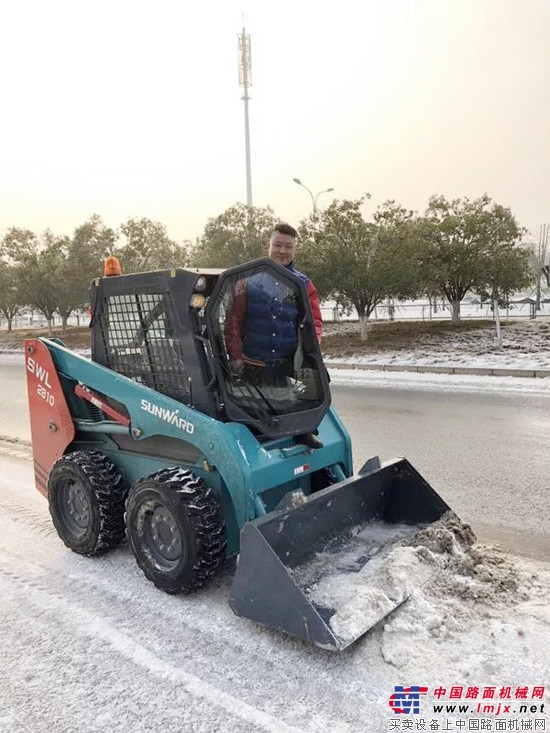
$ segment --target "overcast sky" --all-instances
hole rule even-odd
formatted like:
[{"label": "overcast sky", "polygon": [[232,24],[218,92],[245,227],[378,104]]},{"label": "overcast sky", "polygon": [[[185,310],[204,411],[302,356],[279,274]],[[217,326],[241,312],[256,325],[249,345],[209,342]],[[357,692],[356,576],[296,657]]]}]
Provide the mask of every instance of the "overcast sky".
[{"label": "overcast sky", "polygon": [[253,205],[271,205],[280,218],[296,223],[311,211],[310,195],[291,180],[296,176],[315,193],[332,186],[336,190],[318,197],[322,207],[333,198],[356,198],[369,191],[373,200],[364,208],[367,215],[390,197],[409,208],[423,211],[431,194],[476,197],[486,192],[537,234],[539,225],[550,220],[550,43],[550,3],[546,0],[347,0],[327,4],[306,0],[280,0],[276,3],[229,0],[94,0],[20,0],[3,4],[0,13],[0,51],[3,111],[0,120],[0,237],[12,226],[69,234],[95,212],[112,228],[132,217],[147,217],[165,224],[172,239],[194,238],[202,233],[207,220],[246,198],[244,108],[238,83],[237,37],[244,21],[252,41],[252,83],[250,107]]}]

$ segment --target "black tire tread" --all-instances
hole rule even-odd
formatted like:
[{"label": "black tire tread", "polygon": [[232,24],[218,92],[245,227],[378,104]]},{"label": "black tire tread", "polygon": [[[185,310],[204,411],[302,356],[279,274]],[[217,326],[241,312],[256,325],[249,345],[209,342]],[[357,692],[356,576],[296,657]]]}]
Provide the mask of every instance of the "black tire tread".
[{"label": "black tire tread", "polygon": [[[161,589],[170,594],[190,593],[202,586],[219,571],[225,560],[225,552],[227,544],[225,523],[221,509],[212,489],[207,486],[204,481],[189,470],[181,467],[169,467],[160,470],[149,476],[140,479],[131,489],[126,502],[126,521],[128,533],[128,506],[133,494],[146,482],[152,482],[165,487],[172,492],[173,508],[186,514],[192,527],[194,550],[193,570],[177,583],[172,583],[169,587],[158,578],[155,569],[138,553],[134,552],[137,563],[148,579]],[[133,547],[132,538],[128,536],[129,543]]]},{"label": "black tire tread", "polygon": [[[78,450],[60,457],[52,467],[48,483],[48,492],[52,520],[60,537],[67,546],[80,554],[91,556],[101,554],[119,545],[125,536],[124,509],[127,493],[127,487],[120,472],[109,458],[100,452],[94,451]],[[73,471],[76,477],[88,483],[90,488],[92,501],[99,520],[97,530],[91,538],[89,545],[78,549],[74,547],[66,533],[62,522],[52,505],[53,494],[51,484],[55,479],[58,471],[62,471],[66,468]]]}]

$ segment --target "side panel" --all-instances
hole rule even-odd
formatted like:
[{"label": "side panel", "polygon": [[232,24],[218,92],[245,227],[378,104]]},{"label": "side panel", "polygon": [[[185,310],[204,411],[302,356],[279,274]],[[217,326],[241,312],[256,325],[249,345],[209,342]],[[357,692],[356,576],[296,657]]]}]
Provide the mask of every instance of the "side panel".
[{"label": "side panel", "polygon": [[57,371],[48,348],[43,342],[37,339],[25,340],[25,358],[32,443],[36,488],[47,497],[47,479],[54,462],[62,455],[75,436],[75,429],[71,414],[67,405]]}]

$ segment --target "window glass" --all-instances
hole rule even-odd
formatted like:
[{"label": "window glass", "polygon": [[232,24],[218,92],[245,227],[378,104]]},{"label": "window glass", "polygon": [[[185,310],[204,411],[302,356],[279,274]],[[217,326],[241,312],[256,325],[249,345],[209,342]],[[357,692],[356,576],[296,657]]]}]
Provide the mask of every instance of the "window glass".
[{"label": "window glass", "polygon": [[227,279],[213,312],[217,340],[221,357],[227,399],[255,419],[271,419],[275,416],[317,407],[323,401],[323,390],[316,363],[309,355],[312,346],[308,342],[312,329],[305,329],[306,312],[301,288],[294,282],[265,269],[259,269]]}]

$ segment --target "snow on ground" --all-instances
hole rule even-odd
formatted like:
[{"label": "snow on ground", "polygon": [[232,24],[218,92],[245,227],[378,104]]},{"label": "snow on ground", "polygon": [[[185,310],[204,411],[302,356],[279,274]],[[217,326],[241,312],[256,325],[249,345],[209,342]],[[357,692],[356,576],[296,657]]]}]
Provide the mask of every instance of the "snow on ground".
[{"label": "snow on ground", "polygon": [[[544,318],[533,321],[521,321],[512,323],[504,330],[503,349],[497,348],[494,327],[456,333],[422,334],[413,345],[409,343],[391,348],[386,346],[378,348],[366,346],[359,352],[339,356],[330,348],[326,349],[325,359],[333,383],[430,390],[441,389],[466,392],[485,391],[514,391],[530,394],[550,392],[550,322]],[[327,336],[324,343],[329,346],[331,334],[357,333],[358,324],[327,324]],[[495,376],[489,372],[510,371],[510,376]],[[516,369],[523,372],[523,376],[513,376]],[[469,370],[483,372],[478,374],[461,373]],[[437,373],[452,369],[457,373]],[[426,371],[416,372],[417,367]]]},{"label": "snow on ground", "polygon": [[415,338],[390,346],[372,347],[367,344],[360,352],[342,355],[334,354],[330,348],[332,334],[356,333],[360,327],[356,323],[325,324],[326,335],[323,345],[327,352],[326,359],[333,363],[351,363],[365,365],[384,365],[454,367],[494,369],[550,370],[550,319],[540,318],[536,320],[515,321],[503,324],[503,347],[498,349],[495,327],[490,327],[454,332],[419,333]]},{"label": "snow on ground", "polygon": [[490,392],[515,392],[523,394],[550,394],[550,377],[542,378],[486,376],[476,375],[462,375],[427,373],[421,373],[402,371],[373,371],[356,368],[352,369],[331,368],[329,364],[329,371],[332,384],[405,389],[430,391],[439,390],[469,393],[475,393],[479,391]]},{"label": "snow on ground", "polygon": [[[0,621],[2,625],[0,679],[0,733],[122,733],[161,730],[165,733],[300,731],[307,733],[354,733],[402,730],[550,730],[550,564],[517,558],[480,543],[468,551],[446,527],[429,527],[421,542],[396,554],[393,576],[405,586],[410,598],[343,653],[328,652],[234,617],[227,603],[232,574],[227,570],[210,586],[192,597],[167,597],[145,580],[126,547],[98,559],[81,558],[68,551],[53,532],[44,499],[33,489],[31,453],[27,442],[4,437],[0,442]],[[550,391],[550,378],[495,377],[331,369],[332,381],[430,389]],[[370,355],[369,359],[400,360],[407,365],[431,362],[493,367],[496,356],[509,367],[536,369],[550,367],[550,344],[524,340],[506,355],[474,352],[463,339],[451,348],[424,345],[419,352]],[[389,701],[399,685],[428,687],[419,698],[419,713],[394,713]],[[369,591],[359,587],[347,602],[359,616]],[[433,705],[470,705],[466,712],[435,711]],[[357,618],[335,618],[352,630]],[[325,588],[311,589],[321,595]]]},{"label": "snow on ground", "polygon": [[[397,552],[391,574],[410,594],[409,599],[357,642],[341,653],[326,651],[233,616],[227,602],[232,575],[230,568],[205,589],[191,596],[170,597],[155,589],[142,575],[126,547],[99,558],[82,558],[65,549],[50,525],[46,502],[32,487],[31,462],[0,458],[0,621],[2,625],[0,679],[0,732],[5,733],[144,733],[160,729],[166,733],[244,733],[298,731],[309,733],[354,733],[402,730],[549,730],[550,646],[550,566],[511,557],[490,546],[477,545],[468,552],[445,526],[428,528],[420,543]],[[393,713],[389,702],[397,686],[426,686],[418,715]],[[370,610],[360,605],[370,594],[358,586],[353,604],[356,617]],[[433,705],[471,705],[467,713],[434,711]],[[495,715],[499,704],[511,706],[506,714]],[[476,706],[494,705],[492,713]],[[495,728],[500,723],[519,727]]]},{"label": "snow on ground", "polygon": [[[65,549],[50,525],[46,502],[32,487],[31,462],[0,457],[0,621],[2,625],[0,679],[0,732],[5,733],[116,733],[162,731],[169,733],[242,733],[300,731],[307,733],[354,733],[401,730],[549,730],[550,643],[550,566],[511,557],[490,546],[476,545],[469,552],[447,526],[430,526],[418,542],[395,553],[391,576],[410,593],[409,599],[357,642],[341,653],[326,651],[233,616],[227,602],[232,576],[230,567],[205,589],[191,596],[169,597],[156,589],[142,576],[126,546],[100,558],[82,558]],[[428,687],[418,715],[393,713],[389,700],[398,685]],[[352,603],[356,616],[369,612],[360,605],[370,594],[358,586]],[[434,711],[433,705],[471,705],[467,713]],[[509,712],[495,715],[499,704],[510,706]],[[476,706],[494,705],[492,713]],[[495,728],[501,722],[519,727]]]}]

